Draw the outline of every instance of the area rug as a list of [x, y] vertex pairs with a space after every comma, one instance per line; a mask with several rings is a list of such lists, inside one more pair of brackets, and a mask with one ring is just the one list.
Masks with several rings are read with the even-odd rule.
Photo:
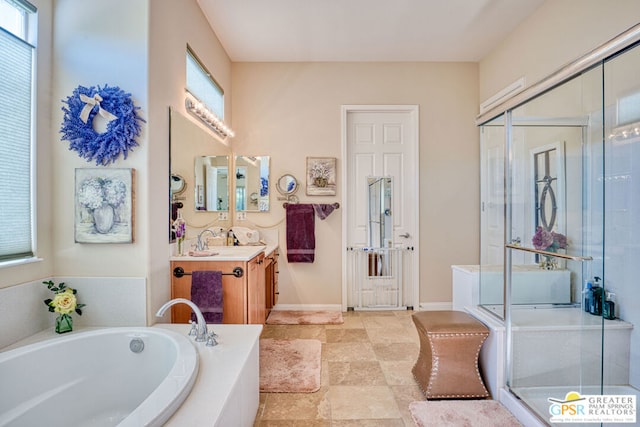
[[321, 341], [313, 339], [299, 339], [289, 340], [265, 338], [260, 340], [260, 391], [276, 393], [311, 393], [317, 391], [320, 387], [321, 359]]
[[440, 400], [436, 401], [420, 401], [412, 402], [409, 407], [412, 417], [417, 427], [440, 427], [444, 426], [451, 427], [509, 427], [522, 426], [519, 422], [500, 402], [493, 400]]
[[341, 312], [337, 311], [305, 311], [283, 310], [276, 310], [271, 312], [267, 319], [266, 323], [270, 325], [315, 325], [338, 324], [345, 323]]

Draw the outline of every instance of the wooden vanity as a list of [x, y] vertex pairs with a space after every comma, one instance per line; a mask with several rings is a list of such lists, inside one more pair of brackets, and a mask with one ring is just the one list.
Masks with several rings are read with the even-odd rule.
[[[278, 254], [277, 249], [269, 248], [262, 246], [245, 246], [243, 247], [221, 247], [219, 254], [214, 256], [200, 257], [172, 257], [170, 262], [172, 275], [171, 298], [182, 298], [191, 299], [191, 272], [201, 270], [222, 271], [223, 303], [223, 324], [264, 324], [271, 308], [275, 305], [277, 294], [277, 276]], [[191, 309], [183, 304], [178, 304], [171, 307], [171, 323], [188, 323], [191, 315]]]

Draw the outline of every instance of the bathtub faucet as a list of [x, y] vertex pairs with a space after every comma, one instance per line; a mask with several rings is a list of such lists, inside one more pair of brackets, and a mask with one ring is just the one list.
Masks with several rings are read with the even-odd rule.
[[171, 306], [179, 303], [183, 303], [189, 305], [195, 314], [197, 321], [197, 331], [195, 341], [200, 342], [207, 341], [208, 337], [208, 332], [206, 322], [202, 313], [195, 303], [189, 300], [184, 298], [176, 298], [167, 302], [157, 311], [156, 316], [158, 317], [162, 317], [165, 311]]

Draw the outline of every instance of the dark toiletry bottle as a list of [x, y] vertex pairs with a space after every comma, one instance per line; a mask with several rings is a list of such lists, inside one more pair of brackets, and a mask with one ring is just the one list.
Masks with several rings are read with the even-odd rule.
[[606, 299], [603, 304], [603, 316], [607, 319], [612, 320], [616, 318], [615, 313], [615, 301], [614, 303], [615, 294], [611, 292], [607, 292], [606, 295]]
[[594, 281], [592, 290], [593, 296], [590, 308], [590, 313], [594, 315], [602, 315], [603, 292], [603, 288], [600, 286], [599, 281], [602, 280], [598, 277], [594, 277]]
[[593, 285], [591, 281], [587, 280], [585, 285], [583, 302], [583, 308], [585, 312], [591, 312], [591, 307], [593, 304]]

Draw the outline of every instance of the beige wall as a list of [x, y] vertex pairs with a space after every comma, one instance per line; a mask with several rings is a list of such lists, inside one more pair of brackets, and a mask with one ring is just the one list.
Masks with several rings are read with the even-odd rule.
[[[338, 157], [338, 170], [341, 162], [341, 104], [417, 104], [420, 108], [420, 258], [421, 272], [419, 301], [423, 303], [451, 302], [451, 265], [479, 262], [478, 242], [479, 164], [478, 132], [474, 122], [477, 111], [477, 64], [471, 63], [233, 63], [232, 68], [234, 129], [233, 151], [240, 155], [271, 155], [271, 183], [284, 173], [292, 173], [305, 186], [305, 157], [310, 156]], [[341, 304], [342, 235], [341, 212], [337, 211], [324, 221], [316, 221], [316, 260], [314, 264], [286, 264], [286, 256], [281, 256], [280, 275], [280, 304]], [[249, 223], [278, 228], [283, 248], [285, 240], [284, 210], [275, 190], [271, 193], [272, 208], [269, 213], [247, 214]], [[339, 191], [335, 197], [308, 197], [302, 188], [298, 194], [302, 202], [340, 202], [343, 198]]]
[[548, 0], [495, 49], [479, 62], [479, 98], [481, 102], [487, 99], [521, 77], [525, 77], [527, 87], [531, 85], [640, 22], [640, 3], [636, 0], [617, 0], [613, 1], [593, 0]]
[[[168, 191], [169, 169], [169, 107], [188, 115], [185, 109], [185, 86], [186, 48], [188, 44], [223, 89], [225, 93], [225, 120], [231, 124], [231, 62], [216, 36], [198, 6], [196, 0], [152, 0], [150, 4], [149, 47], [149, 71], [148, 92], [150, 108], [148, 129], [150, 150], [147, 167], [149, 175], [149, 227], [151, 231], [149, 253], [148, 277], [150, 282], [148, 286], [149, 296], [148, 314], [150, 322], [154, 322], [153, 314], [158, 307], [170, 298], [169, 246], [168, 237], [169, 204]], [[194, 119], [195, 126], [201, 126]]]

